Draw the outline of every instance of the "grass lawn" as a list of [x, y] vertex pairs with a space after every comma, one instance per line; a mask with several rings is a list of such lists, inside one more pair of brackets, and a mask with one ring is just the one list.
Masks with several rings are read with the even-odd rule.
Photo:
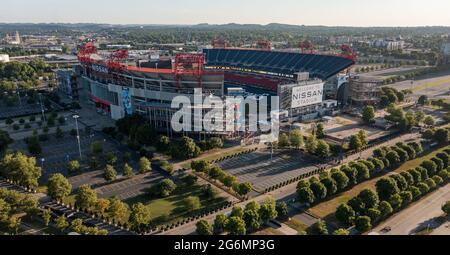
[[338, 195], [330, 200], [323, 202], [309, 209], [309, 212], [318, 217], [325, 219], [330, 220], [334, 219], [333, 215], [339, 205], [346, 203], [351, 199], [359, 194], [362, 190], [366, 189], [370, 189], [375, 190], [375, 186], [377, 181], [384, 177], [391, 175], [395, 173], [399, 173], [418, 167], [424, 161], [428, 160], [432, 158], [437, 154], [444, 151], [448, 147], [444, 147], [431, 152], [424, 156], [407, 162], [394, 171], [383, 176], [378, 177], [360, 184], [348, 191]]
[[201, 186], [197, 185], [193, 187], [181, 187], [176, 190], [174, 194], [166, 198], [161, 198], [153, 199], [148, 195], [146, 194], [123, 201], [130, 205], [140, 202], [148, 206], [152, 213], [152, 218], [153, 222], [157, 224], [161, 224], [175, 221], [184, 217], [189, 216], [192, 212], [185, 211], [185, 206], [183, 202], [184, 199], [190, 196], [196, 196], [200, 197], [202, 207], [201, 209], [212, 207], [226, 200], [224, 198], [218, 197], [211, 199], [206, 199], [201, 196]]
[[291, 228], [297, 230], [298, 233], [305, 232], [307, 231], [308, 225], [304, 223], [299, 220], [293, 218], [288, 221], [282, 222]]
[[417, 86], [414, 87], [413, 91], [416, 92], [430, 88], [444, 85], [450, 82], [450, 79], [446, 78], [448, 79], [443, 79], [431, 82], [430, 82]]
[[273, 236], [273, 235], [277, 236], [284, 235], [284, 234], [277, 230], [273, 228], [266, 228], [264, 229], [252, 234], [252, 235], [259, 236]]

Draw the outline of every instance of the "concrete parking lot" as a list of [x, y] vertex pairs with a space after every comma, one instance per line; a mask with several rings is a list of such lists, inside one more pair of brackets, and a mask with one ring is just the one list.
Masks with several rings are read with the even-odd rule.
[[265, 150], [263, 151], [258, 151], [235, 158], [229, 159], [218, 163], [218, 165], [228, 173], [237, 177], [240, 182], [248, 182], [252, 183], [256, 191], [261, 192], [268, 188], [313, 171], [325, 166], [319, 163], [313, 161], [305, 156], [301, 156], [300, 152], [277, 152], [271, 157], [270, 151]]

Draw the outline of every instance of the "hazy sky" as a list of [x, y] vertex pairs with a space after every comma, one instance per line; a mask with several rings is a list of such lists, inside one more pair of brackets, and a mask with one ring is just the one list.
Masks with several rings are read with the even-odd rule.
[[0, 0], [0, 22], [63, 22], [67, 23], [84, 22], [119, 24], [192, 24], [203, 23], [220, 24], [233, 22], [238, 23], [254, 23], [265, 24], [274, 22], [279, 23], [312, 25], [371, 26], [408, 26], [441, 25], [450, 26], [450, 0], [224, 0], [220, 1], [212, 0]]

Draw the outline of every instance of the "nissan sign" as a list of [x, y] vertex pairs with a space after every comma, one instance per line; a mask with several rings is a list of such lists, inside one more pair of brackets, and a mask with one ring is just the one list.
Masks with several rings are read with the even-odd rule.
[[292, 90], [292, 99], [291, 108], [297, 108], [305, 106], [317, 104], [322, 102], [323, 100], [323, 91], [324, 83], [318, 83], [320, 84], [307, 85], [294, 87]]

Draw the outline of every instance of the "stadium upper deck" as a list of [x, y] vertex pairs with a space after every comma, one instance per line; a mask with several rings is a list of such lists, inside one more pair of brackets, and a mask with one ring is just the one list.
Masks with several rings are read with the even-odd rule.
[[282, 51], [273, 51], [257, 49], [223, 48], [217, 48], [213, 49], [204, 49], [203, 52], [206, 56], [206, 68], [210, 69], [235, 71], [247, 73], [265, 74], [268, 75], [289, 78], [294, 78], [294, 74], [298, 72], [309, 72], [311, 77], [318, 78], [325, 80], [355, 64], [354, 60], [341, 56], [310, 54]]

